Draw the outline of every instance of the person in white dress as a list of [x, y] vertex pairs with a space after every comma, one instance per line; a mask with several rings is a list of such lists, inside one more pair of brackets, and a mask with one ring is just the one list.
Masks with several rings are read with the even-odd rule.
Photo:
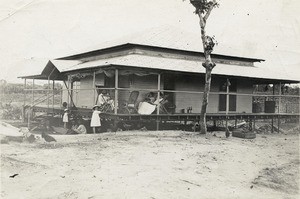
[[96, 104], [93, 108], [92, 119], [91, 117], [91, 122], [90, 124], [93, 129], [93, 133], [95, 134], [96, 132], [96, 128], [97, 128], [101, 127], [101, 123], [99, 114], [102, 112], [98, 109], [101, 108], [97, 105]]
[[68, 109], [64, 109], [63, 120], [65, 130], [66, 128], [67, 130], [69, 119], [69, 110]]

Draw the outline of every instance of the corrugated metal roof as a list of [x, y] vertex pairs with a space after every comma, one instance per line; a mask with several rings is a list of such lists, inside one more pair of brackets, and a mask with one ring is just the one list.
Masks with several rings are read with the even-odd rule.
[[[89, 62], [81, 63], [76, 62], [68, 63], [70, 61], [53, 61], [53, 64], [60, 68], [65, 68], [60, 71], [63, 72], [68, 72], [82, 69], [98, 67], [102, 67], [112, 65], [134, 67], [172, 71], [184, 72], [195, 73], [205, 73], [205, 70], [202, 65], [201, 61], [170, 58], [159, 57], [143, 55], [132, 54], [123, 56], [98, 60]], [[250, 67], [234, 65], [224, 64], [217, 64], [213, 71], [213, 74], [221, 75], [242, 77], [257, 78], [265, 79], [284, 80], [299, 81], [299, 79], [292, 78], [286, 75], [281, 73], [277, 73], [273, 71], [262, 68], [256, 67]]]
[[47, 79], [48, 77], [48, 75], [50, 75], [54, 67], [60, 72], [77, 64], [81, 63], [83, 62], [72, 60], [68, 61], [60, 60], [47, 60], [47, 63], [46, 61], [42, 62], [37, 66], [39, 67], [34, 67], [36, 71], [28, 70], [28, 67], [25, 74], [25, 72], [22, 72], [22, 76], [19, 76], [19, 78], [38, 79]]
[[81, 61], [75, 60], [59, 60], [53, 59], [55, 60], [50, 60], [50, 62], [52, 62], [55, 67], [61, 72], [62, 72], [68, 69], [69, 68], [70, 68], [82, 63]]
[[[191, 51], [196, 52], [203, 52], [203, 46], [201, 38], [200, 29], [198, 34], [194, 32], [190, 32], [170, 25], [165, 25], [134, 33], [120, 38], [112, 41], [103, 42], [98, 45], [85, 49], [84, 49], [72, 55], [85, 53], [99, 50], [112, 47], [130, 43], [130, 44], [134, 44], [167, 48], [179, 50]], [[243, 54], [241, 50], [234, 50], [229, 47], [225, 49], [225, 47], [219, 48], [216, 46], [213, 54], [217, 54], [227, 56], [248, 58], [251, 59], [263, 60], [252, 56], [249, 54]]]

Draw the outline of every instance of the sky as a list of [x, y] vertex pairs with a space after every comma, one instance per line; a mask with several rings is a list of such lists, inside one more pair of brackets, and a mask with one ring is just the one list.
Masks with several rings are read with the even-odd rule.
[[[199, 18], [193, 13], [195, 8], [188, 1], [174, 0], [85, 0], [0, 0], [0, 79], [4, 79], [10, 82], [23, 82], [16, 77], [29, 72], [34, 73], [44, 67], [47, 60], [81, 52], [106, 41], [116, 40], [120, 37], [163, 25], [171, 25], [192, 32], [198, 33], [200, 38]], [[207, 25], [207, 31], [209, 35], [215, 35], [218, 42], [217, 51], [221, 49], [231, 54], [265, 59], [266, 61], [256, 66], [263, 67], [285, 73], [300, 80], [300, 17], [298, 13], [300, 9], [300, 0], [219, 0], [220, 6], [212, 12]]]

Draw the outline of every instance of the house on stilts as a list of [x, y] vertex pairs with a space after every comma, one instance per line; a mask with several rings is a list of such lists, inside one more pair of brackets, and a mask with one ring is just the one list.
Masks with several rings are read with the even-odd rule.
[[[43, 112], [49, 116], [58, 117], [63, 109], [62, 105], [65, 101], [69, 109], [87, 119], [91, 117], [92, 107], [98, 103], [101, 92], [109, 93], [113, 103], [100, 115], [103, 119], [116, 124], [121, 121], [150, 121], [156, 123], [155, 128], [159, 129], [160, 124], [166, 122], [197, 122], [199, 118], [205, 81], [205, 69], [201, 66], [204, 60], [199, 35], [194, 35], [180, 31], [176, 32], [169, 30], [159, 31], [155, 30], [112, 42], [108, 42], [95, 49], [51, 60], [45, 66], [41, 66], [41, 73], [22, 76], [25, 81], [25, 94], [30, 97], [31, 102], [24, 101], [24, 106], [29, 104], [34, 112]], [[291, 78], [279, 73], [254, 65], [258, 62], [264, 62], [260, 59], [224, 54], [213, 54], [212, 57], [216, 64], [212, 74], [211, 90], [207, 112], [207, 119], [212, 121], [244, 119], [254, 121], [258, 119], [269, 119], [273, 121], [282, 118], [299, 118], [299, 96], [289, 95], [283, 95], [283, 90], [285, 84], [299, 84], [299, 79]], [[36, 99], [34, 85], [32, 89], [26, 89], [26, 83], [30, 78], [33, 82], [33, 86], [35, 80], [46, 80], [49, 86], [44, 100]], [[144, 102], [148, 102], [150, 94], [166, 103], [156, 103], [154, 111], [144, 114], [139, 111]], [[256, 90], [259, 85], [273, 85], [269, 93], [261, 93]], [[282, 106], [283, 100], [292, 97], [296, 102], [292, 107]], [[63, 82], [63, 89], [56, 93], [51, 87], [57, 81]], [[132, 97], [132, 93], [135, 93], [135, 100], [127, 102]], [[40, 105], [38, 101], [49, 102], [44, 106]]]

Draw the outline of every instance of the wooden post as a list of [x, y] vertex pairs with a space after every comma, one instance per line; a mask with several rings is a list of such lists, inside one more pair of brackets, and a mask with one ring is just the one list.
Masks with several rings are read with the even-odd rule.
[[74, 107], [73, 92], [74, 88], [73, 90], [73, 83], [75, 82], [71, 81], [70, 82], [71, 87], [70, 90], [70, 98], [71, 100], [70, 104], [71, 102], [71, 107]]
[[228, 78], [227, 77], [226, 86], [226, 129], [228, 129], [228, 120], [229, 106], [229, 89], [230, 83]]
[[278, 115], [278, 134], [280, 131], [279, 132], [280, 129], [280, 115]]
[[237, 117], [235, 117], [235, 130], [237, 127]]
[[69, 97], [70, 93], [69, 89], [70, 87], [70, 80], [68, 79], [70, 79], [68, 75], [68, 77], [67, 84], [65, 84], [67, 91], [67, 101], [68, 105], [67, 103], [67, 108], [70, 108], [70, 95]]
[[156, 130], [159, 130], [159, 124], [160, 120], [159, 119], [159, 115], [158, 117], [160, 110], [160, 92], [161, 78], [161, 74], [158, 74], [158, 83], [157, 87], [158, 93], [157, 98], [158, 102], [157, 109], [157, 117], [156, 126]]
[[[119, 76], [119, 72], [117, 68], [115, 70], [115, 86], [114, 91], [115, 89], [114, 105], [115, 106], [114, 109], [114, 114], [117, 115], [118, 113], [118, 90]], [[117, 129], [118, 121], [117, 119], [114, 119], [114, 131], [116, 132], [118, 128]]]
[[32, 108], [31, 106], [27, 112], [27, 128], [30, 129], [30, 121], [31, 113], [30, 115]]
[[[274, 131], [274, 116], [272, 116], [271, 125], [272, 125], [271, 129], [271, 133], [275, 132]], [[275, 92], [275, 84], [273, 84], [273, 101], [275, 101], [275, 96], [274, 98]]]
[[278, 107], [278, 122], [277, 120], [278, 124], [278, 132], [279, 134], [280, 122], [280, 118], [279, 114], [280, 114], [281, 100], [281, 92], [282, 94], [281, 87], [281, 81], [279, 84], [279, 92]]
[[51, 80], [53, 81], [52, 84], [52, 112], [54, 116], [54, 108], [55, 102], [54, 104], [55, 96], [55, 89], [54, 91], [55, 87], [55, 80]]
[[49, 98], [50, 90], [50, 76], [49, 74], [48, 79], [47, 93], [47, 116], [49, 112], [49, 108], [50, 104], [49, 106], [50, 100], [49, 101], [50, 96]]
[[114, 114], [117, 114], [118, 112], [118, 88], [119, 76], [118, 78], [119, 74], [119, 73], [118, 69], [115, 69], [115, 100], [114, 98], [115, 103]]
[[27, 113], [28, 113], [27, 116], [27, 126], [29, 130], [30, 128], [31, 122], [30, 117], [31, 117], [33, 112], [34, 98], [34, 79], [33, 77], [32, 86], [32, 105], [30, 109]]
[[253, 131], [257, 130], [256, 129], [256, 116], [254, 116], [253, 123]]
[[280, 113], [281, 101], [281, 91], [282, 93], [281, 88], [281, 81], [279, 84], [279, 93], [278, 106], [278, 113]]
[[25, 77], [24, 82], [24, 91], [23, 95], [24, 99], [23, 106], [23, 110], [22, 114], [23, 122], [25, 122], [25, 112], [26, 98], [26, 91], [27, 93], [26, 88], [26, 80], [27, 80]]
[[60, 100], [60, 106], [62, 106], [63, 100], [63, 88], [62, 86], [60, 92], [59, 90]]
[[73, 101], [71, 94], [71, 92], [69, 90], [69, 85], [70, 87], [69, 81], [69, 79], [67, 83], [64, 81], [64, 84], [67, 89], [67, 94], [68, 94], [67, 96], [68, 108], [71, 106], [68, 104], [74, 104]]
[[96, 89], [95, 80], [96, 82], [95, 77], [96, 79], [95, 74], [95, 70], [93, 73], [93, 82], [92, 89], [93, 87], [93, 92], [94, 106], [96, 103], [96, 99], [97, 101], [96, 96], [95, 94], [96, 92], [95, 93]]
[[32, 88], [32, 107], [34, 104], [34, 79], [33, 77]]
[[27, 80], [25, 77], [24, 82], [24, 94], [23, 92], [24, 100], [23, 104], [25, 107], [26, 103], [26, 80]]

